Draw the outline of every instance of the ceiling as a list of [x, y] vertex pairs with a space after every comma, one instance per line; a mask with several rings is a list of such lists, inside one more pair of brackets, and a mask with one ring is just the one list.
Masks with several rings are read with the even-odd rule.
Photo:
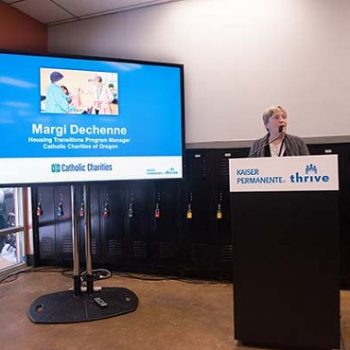
[[163, 3], [172, 2], [182, 0], [0, 0], [1, 1], [17, 9], [42, 23], [50, 26], [53, 25], [86, 19], [124, 11], [137, 8], [151, 6]]

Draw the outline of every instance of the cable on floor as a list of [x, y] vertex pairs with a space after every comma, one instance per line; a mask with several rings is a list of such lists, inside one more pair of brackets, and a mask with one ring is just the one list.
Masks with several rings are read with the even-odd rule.
[[[92, 271], [93, 279], [96, 280], [101, 280], [110, 278], [112, 275], [112, 274], [109, 270], [100, 268], [101, 269], [93, 269]], [[86, 277], [87, 271], [83, 271], [80, 275], [81, 281], [86, 281]]]
[[173, 281], [177, 281], [185, 283], [196, 284], [229, 284], [232, 282], [226, 281], [217, 281], [201, 280], [171, 276], [153, 276], [142, 274], [131, 273], [127, 273], [115, 272], [115, 275], [122, 277], [124, 277], [141, 280], [146, 281], [168, 281], [172, 280]]
[[[15, 281], [18, 277], [21, 274], [29, 272], [50, 272], [61, 273], [64, 277], [71, 278], [73, 277], [73, 271], [69, 268], [41, 267], [35, 268], [29, 267], [29, 268], [18, 271], [5, 276], [0, 279], [0, 283], [9, 283]], [[94, 280], [100, 280], [109, 278], [113, 275], [109, 270], [103, 269], [92, 269]], [[83, 283], [86, 279], [86, 271], [81, 273], [81, 279]]]
[[[114, 274], [117, 276], [146, 281], [177, 281], [185, 283], [194, 284], [231, 284], [231, 282], [227, 280], [223, 281], [203, 280], [187, 278], [183, 278], [174, 276], [155, 276], [143, 274], [115, 272]], [[0, 283], [9, 283], [15, 281], [18, 277], [21, 274], [29, 272], [54, 272], [61, 273], [64, 277], [71, 278], [73, 277], [73, 270], [65, 268], [44, 267], [40, 267], [36, 268], [29, 267], [28, 269], [22, 270], [8, 275], [0, 279]], [[102, 269], [93, 269], [93, 280], [101, 280], [110, 278], [112, 274], [109, 270], [100, 268]], [[84, 271], [80, 274], [82, 283], [86, 281], [86, 271]]]

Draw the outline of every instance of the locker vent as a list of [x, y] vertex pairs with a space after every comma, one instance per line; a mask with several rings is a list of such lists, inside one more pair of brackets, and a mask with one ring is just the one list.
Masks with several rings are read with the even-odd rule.
[[161, 260], [164, 259], [168, 259], [173, 258], [176, 256], [177, 252], [177, 248], [175, 244], [170, 242], [160, 242], [159, 245], [159, 257]]
[[220, 170], [220, 176], [223, 176], [228, 177], [229, 175], [229, 159], [224, 157], [223, 156], [220, 160], [220, 167], [219, 172]]
[[222, 263], [231, 263], [233, 259], [232, 258], [232, 245], [223, 245], [221, 251], [221, 259]]
[[43, 258], [54, 258], [55, 256], [55, 249], [54, 242], [53, 238], [49, 237], [43, 237], [40, 241], [40, 257]]
[[207, 244], [201, 243], [197, 243], [192, 245], [192, 258], [193, 262], [195, 265], [204, 266], [211, 266], [212, 264], [215, 251], [215, 246], [214, 246]]
[[137, 258], [146, 258], [147, 256], [147, 247], [146, 242], [142, 241], [133, 241], [133, 256]]
[[[189, 160], [188, 167], [188, 174], [189, 178], [194, 179], [202, 179], [206, 178], [207, 174], [207, 164], [206, 160], [204, 156], [197, 154], [199, 155], [194, 155], [194, 158], [190, 158]], [[196, 157], [196, 156], [200, 156], [201, 157]]]
[[207, 166], [206, 161], [207, 160], [203, 159], [202, 164], [202, 177], [205, 178], [207, 174], [206, 175], [207, 171], [206, 173]]
[[68, 238], [64, 239], [63, 238], [62, 246], [62, 250], [63, 254], [72, 254], [73, 252], [73, 250], [72, 239], [66, 239]]
[[99, 254], [100, 247], [100, 243], [95, 239], [92, 239], [91, 244], [92, 242], [91, 246], [92, 244], [92, 255], [96, 255]]
[[108, 240], [108, 255], [111, 256], [122, 256], [122, 245], [121, 241], [117, 240]]

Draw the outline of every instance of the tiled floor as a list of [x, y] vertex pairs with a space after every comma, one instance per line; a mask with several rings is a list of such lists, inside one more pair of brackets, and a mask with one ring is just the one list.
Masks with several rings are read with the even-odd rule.
[[[250, 350], [254, 348], [240, 347], [233, 338], [232, 284], [194, 284], [171, 280], [147, 281], [115, 276], [107, 280], [97, 282], [96, 285], [112, 287], [127, 287], [139, 296], [139, 306], [136, 312], [112, 318], [97, 321], [73, 324], [44, 325], [33, 324], [26, 315], [30, 304], [41, 295], [71, 288], [71, 280], [56, 272], [32, 272], [19, 275], [18, 279], [10, 283], [0, 284], [0, 349], [7, 350], [82, 350], [167, 350], [198, 350], [229, 350], [240, 349]], [[350, 349], [350, 292], [341, 291], [342, 336], [346, 347]]]

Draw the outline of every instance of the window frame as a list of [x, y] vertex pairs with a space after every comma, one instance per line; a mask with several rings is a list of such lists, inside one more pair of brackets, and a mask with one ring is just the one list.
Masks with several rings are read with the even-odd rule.
[[22, 269], [26, 265], [26, 259], [25, 254], [26, 248], [25, 246], [26, 242], [25, 238], [26, 228], [24, 222], [26, 216], [24, 212], [25, 208], [25, 198], [24, 193], [26, 189], [19, 187], [7, 187], [15, 189], [14, 190], [13, 198], [14, 202], [15, 220], [16, 225], [12, 227], [7, 227], [0, 230], [0, 237], [3, 237], [9, 234], [16, 234], [16, 254], [17, 262], [6, 267], [0, 269], [0, 276], [6, 275], [16, 270]]

